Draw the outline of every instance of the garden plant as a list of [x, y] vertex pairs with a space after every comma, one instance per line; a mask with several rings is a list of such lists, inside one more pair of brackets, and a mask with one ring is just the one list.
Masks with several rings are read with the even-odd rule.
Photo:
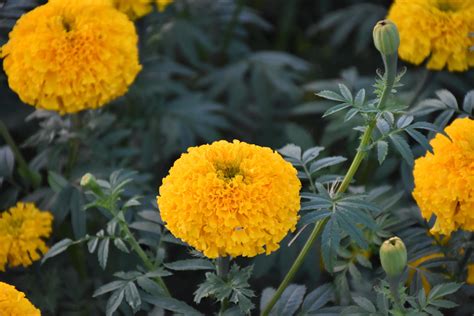
[[473, 315], [474, 307], [474, 72], [474, 0], [317, 1], [247, 0], [8, 0], [0, 2], [0, 54], [3, 64], [0, 83], [0, 316], [77, 315], [259, 315], [263, 316], [348, 315]]

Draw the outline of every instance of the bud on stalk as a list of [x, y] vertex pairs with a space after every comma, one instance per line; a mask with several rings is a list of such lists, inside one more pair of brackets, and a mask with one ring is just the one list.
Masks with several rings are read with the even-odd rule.
[[400, 44], [400, 39], [398, 30], [396, 25], [392, 21], [388, 20], [382, 20], [377, 23], [373, 30], [373, 36], [374, 44], [378, 51], [383, 55], [393, 55], [398, 53], [398, 49]]
[[87, 189], [93, 192], [99, 196], [102, 196], [103, 194], [102, 190], [97, 182], [96, 178], [90, 173], [85, 173], [81, 179], [80, 184], [83, 188]]
[[381, 264], [388, 277], [396, 277], [402, 274], [407, 264], [407, 251], [405, 246], [403, 242], [400, 238], [396, 237], [392, 237], [384, 242], [380, 248], [380, 256]]

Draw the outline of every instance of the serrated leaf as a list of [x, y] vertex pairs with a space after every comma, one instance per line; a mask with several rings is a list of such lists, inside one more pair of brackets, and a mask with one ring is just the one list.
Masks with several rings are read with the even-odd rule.
[[365, 240], [363, 233], [359, 227], [357, 226], [357, 222], [353, 222], [350, 217], [347, 216], [346, 213], [342, 212], [337, 212], [335, 213], [337, 220], [337, 221], [341, 229], [348, 233], [349, 235], [361, 248], [366, 249], [368, 248], [368, 244]]
[[208, 260], [204, 259], [185, 259], [187, 260], [182, 260], [176, 261], [169, 263], [164, 263], [164, 266], [169, 269], [178, 271], [195, 270], [215, 270], [215, 266]]
[[339, 89], [341, 93], [341, 94], [348, 103], [352, 103], [353, 101], [352, 93], [351, 92], [347, 86], [343, 84], [338, 84]]
[[271, 315], [280, 316], [293, 316], [300, 306], [303, 300], [306, 290], [306, 286], [300, 285], [290, 284], [285, 290], [282, 294], [280, 298], [274, 308], [275, 312], [272, 312]]
[[162, 296], [153, 296], [146, 294], [142, 295], [142, 299], [147, 302], [151, 304], [173, 312], [182, 314], [188, 316], [200, 316], [204, 314], [202, 314], [184, 302], [173, 298]]
[[474, 90], [471, 90], [465, 95], [463, 103], [463, 110], [467, 113], [471, 115], [474, 114], [473, 112], [474, 110]]
[[[12, 175], [14, 168], [14, 156], [12, 151], [10, 147], [8, 146], [2, 146], [4, 147], [0, 147], [0, 177], [8, 177]], [[1, 185], [1, 180], [0, 183]]]
[[[268, 304], [269, 302], [272, 298], [276, 291], [274, 288], [265, 288], [262, 292], [260, 302], [260, 310], [263, 311]], [[275, 307], [272, 308], [272, 309], [273, 310]]]
[[375, 313], [376, 311], [376, 309], [372, 302], [370, 302], [367, 298], [359, 296], [354, 296], [353, 299], [356, 304], [361, 307], [366, 311], [371, 313]]
[[96, 249], [98, 244], [99, 238], [97, 237], [90, 237], [92, 238], [88, 241], [87, 245], [89, 253], [93, 253]]
[[143, 211], [138, 212], [138, 213], [139, 216], [149, 221], [155, 222], [156, 223], [161, 224], [162, 222], [159, 212], [155, 210], [145, 210]]
[[458, 104], [456, 99], [453, 94], [449, 91], [445, 89], [443, 89], [435, 92], [441, 101], [449, 107], [455, 110], [458, 110]]
[[335, 156], [333, 157], [328, 157], [320, 159], [316, 161], [310, 165], [310, 173], [312, 174], [324, 168], [326, 168], [343, 162], [347, 160], [345, 157], [339, 156]]
[[323, 307], [334, 298], [334, 294], [333, 285], [329, 283], [322, 285], [317, 288], [308, 294], [304, 300], [301, 313], [303, 315], [310, 315], [314, 314]]
[[57, 193], [58, 193], [65, 188], [69, 184], [67, 180], [61, 175], [53, 171], [48, 171], [48, 183], [53, 191]]
[[140, 308], [142, 303], [140, 295], [136, 286], [133, 282], [129, 282], [126, 288], [125, 289], [125, 299], [126, 301], [132, 309], [135, 314]]
[[327, 271], [332, 273], [336, 259], [337, 254], [337, 250], [339, 247], [341, 236], [341, 232], [338, 224], [336, 220], [330, 219], [325, 226], [322, 235], [321, 246], [323, 260]]
[[350, 107], [351, 105], [347, 103], [343, 103], [339, 104], [330, 108], [323, 114], [322, 118], [329, 116], [345, 109]]
[[74, 241], [70, 239], [66, 238], [57, 243], [52, 246], [46, 254], [45, 254], [41, 260], [42, 265], [46, 260], [47, 260], [67, 250], [70, 246], [74, 244]]
[[114, 239], [114, 244], [116, 248], [125, 253], [130, 253], [129, 249], [128, 248], [122, 239], [118, 238]]
[[397, 121], [396, 125], [398, 129], [403, 129], [410, 125], [413, 122], [414, 118], [413, 116], [409, 115], [402, 115]]
[[407, 142], [401, 137], [397, 135], [389, 135], [390, 139], [397, 150], [405, 160], [408, 164], [409, 166], [413, 166], [414, 158], [413, 154]]
[[380, 133], [384, 135], [389, 133], [390, 131], [390, 126], [384, 119], [380, 118], [376, 121], [376, 125], [380, 132]]
[[434, 287], [430, 292], [428, 296], [428, 301], [434, 300], [450, 294], [452, 294], [459, 290], [459, 289], [462, 285], [462, 284], [451, 282], [452, 283], [448, 283], [440, 284]]
[[306, 164], [307, 164], [319, 156], [320, 152], [324, 150], [324, 147], [313, 147], [308, 149], [303, 153], [302, 157], [302, 161]]
[[152, 233], [157, 234], [161, 234], [161, 226], [155, 223], [147, 221], [137, 221], [130, 224], [129, 227], [134, 229]]
[[329, 90], [324, 90], [317, 93], [316, 94], [316, 95], [322, 98], [335, 101], [345, 102], [345, 98], [337, 93]]
[[362, 89], [358, 91], [354, 100], [354, 105], [357, 107], [362, 107], [365, 102], [365, 96], [366, 94], [365, 89]]
[[117, 290], [117, 289], [125, 287], [127, 283], [127, 281], [121, 280], [115, 280], [117, 281], [113, 281], [104, 285], [95, 290], [92, 296], [92, 297], [96, 297], [104, 294], [109, 292]]
[[433, 153], [432, 147], [430, 145], [427, 139], [424, 135], [414, 129], [408, 128], [404, 130], [407, 133], [418, 143], [423, 147], [423, 149], [432, 153]]
[[324, 210], [318, 210], [320, 211], [316, 211], [308, 213], [301, 217], [300, 221], [297, 223], [301, 226], [309, 224], [313, 224], [333, 214], [332, 211]]
[[106, 309], [106, 316], [112, 316], [113, 314], [118, 308], [122, 302], [124, 297], [124, 290], [122, 289], [114, 292], [110, 297], [107, 302]]
[[380, 141], [377, 142], [377, 159], [378, 157], [379, 164], [381, 164], [385, 161], [388, 151], [388, 143], [385, 141], [380, 140]]

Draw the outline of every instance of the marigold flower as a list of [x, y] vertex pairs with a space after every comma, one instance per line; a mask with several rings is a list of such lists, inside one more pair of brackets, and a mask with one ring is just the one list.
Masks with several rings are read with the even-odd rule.
[[141, 17], [146, 15], [152, 11], [152, 0], [113, 0], [114, 6], [120, 11], [126, 14], [130, 19], [134, 20]]
[[47, 252], [48, 248], [42, 238], [47, 238], [51, 235], [53, 217], [51, 213], [39, 211], [33, 203], [24, 203], [20, 202], [8, 210], [0, 214], [0, 271], [5, 271], [5, 266], [13, 267], [22, 266], [26, 267], [32, 264], [32, 262], [40, 259], [40, 255]]
[[388, 18], [397, 24], [401, 40], [399, 55], [402, 59], [418, 65], [428, 58], [427, 69], [441, 70], [447, 65], [449, 71], [466, 71], [470, 67], [474, 66], [474, 52], [469, 50], [474, 44], [474, 39], [470, 34], [474, 29], [474, 1], [470, 0], [395, 0], [388, 14]]
[[161, 12], [165, 10], [170, 4], [174, 2], [174, 0], [156, 0], [156, 4], [159, 12]]
[[1, 55], [4, 59], [3, 65], [8, 78], [9, 87], [18, 94], [22, 101], [38, 108], [57, 111], [61, 113], [72, 113], [87, 109], [97, 108], [125, 94], [141, 68], [138, 59], [137, 36], [134, 25], [125, 15], [114, 8], [110, 0], [81, 1], [59, 0], [51, 0], [46, 4], [38, 7], [22, 16], [17, 22], [9, 36], [9, 41], [2, 48]]
[[474, 263], [469, 263], [467, 267], [467, 274], [466, 283], [470, 285], [474, 285]]
[[26, 298], [24, 293], [17, 290], [14, 286], [1, 282], [0, 283], [0, 315], [17, 316], [40, 316], [41, 314], [40, 310], [36, 308], [32, 305], [30, 301]]
[[158, 203], [162, 217], [171, 233], [202, 252], [209, 258], [215, 258], [219, 256], [244, 256], [251, 257], [264, 252], [268, 254], [279, 248], [279, 243], [290, 230], [294, 231], [299, 215], [300, 202], [299, 191], [302, 185], [297, 177], [297, 171], [277, 153], [267, 148], [236, 141], [231, 142], [220, 141], [207, 145], [189, 148], [174, 164], [159, 190]]
[[416, 160], [414, 170], [415, 188], [413, 192], [413, 196], [421, 210], [422, 216], [428, 220], [433, 214], [437, 216], [435, 226], [431, 229], [431, 233], [448, 235], [459, 228], [470, 231], [474, 230], [474, 186], [474, 120], [468, 118], [457, 119], [445, 129], [451, 140], [441, 134], [437, 134], [430, 143], [433, 148], [434, 154], [428, 152], [425, 156]]

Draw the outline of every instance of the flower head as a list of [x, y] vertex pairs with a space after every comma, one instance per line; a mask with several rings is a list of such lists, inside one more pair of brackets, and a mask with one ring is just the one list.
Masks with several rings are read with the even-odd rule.
[[42, 238], [47, 238], [51, 235], [53, 217], [51, 213], [38, 210], [33, 203], [23, 203], [19, 202], [15, 206], [0, 214], [0, 271], [4, 271], [7, 264], [11, 267], [23, 266], [25, 267], [31, 265], [33, 261], [40, 259], [40, 255], [46, 253], [48, 248]]
[[125, 15], [114, 8], [110, 0], [82, 1], [60, 0], [52, 0], [44, 5], [38, 7], [22, 16], [17, 22], [9, 36], [9, 41], [2, 47], [1, 55], [4, 59], [3, 65], [8, 78], [9, 87], [18, 94], [22, 101], [38, 108], [57, 111], [61, 113], [72, 113], [87, 109], [97, 108], [125, 94], [141, 68], [138, 59], [137, 37], [134, 25]]
[[421, 211], [423, 217], [429, 220], [433, 214], [436, 215], [436, 221], [431, 231], [437, 233], [448, 235], [459, 228], [470, 231], [474, 230], [474, 186], [474, 120], [468, 118], [457, 119], [445, 129], [451, 140], [439, 133], [430, 143], [433, 148], [434, 154], [428, 152], [425, 156], [416, 160], [414, 170], [415, 189], [413, 195]]
[[130, 19], [134, 20], [141, 17], [146, 15], [152, 11], [152, 0], [113, 0], [114, 6], [120, 11], [126, 14]]
[[379, 252], [381, 264], [384, 270], [389, 277], [395, 277], [400, 275], [404, 270], [407, 264], [407, 251], [405, 245], [402, 240], [398, 237], [392, 237], [382, 243]]
[[474, 66], [474, 52], [469, 49], [474, 45], [474, 38], [471, 33], [474, 29], [474, 1], [470, 0], [395, 0], [388, 14], [388, 19], [392, 20], [398, 27], [401, 40], [399, 51], [400, 58], [417, 65], [429, 58], [427, 69], [440, 70], [447, 66], [450, 71], [466, 71], [470, 67]]
[[213, 258], [220, 256], [254, 256], [264, 252], [268, 254], [279, 248], [279, 243], [289, 231], [293, 231], [297, 222], [300, 205], [299, 191], [301, 186], [296, 170], [277, 153], [267, 148], [236, 141], [232, 142], [220, 141], [211, 144], [191, 148], [177, 160], [159, 190], [158, 202], [162, 217], [168, 229], [176, 236], [202, 252], [208, 257]]
[[0, 282], [0, 307], [1, 315], [16, 316], [40, 316], [41, 314], [39, 310], [33, 306], [25, 296], [23, 292], [18, 291], [15, 287], [5, 283]]

